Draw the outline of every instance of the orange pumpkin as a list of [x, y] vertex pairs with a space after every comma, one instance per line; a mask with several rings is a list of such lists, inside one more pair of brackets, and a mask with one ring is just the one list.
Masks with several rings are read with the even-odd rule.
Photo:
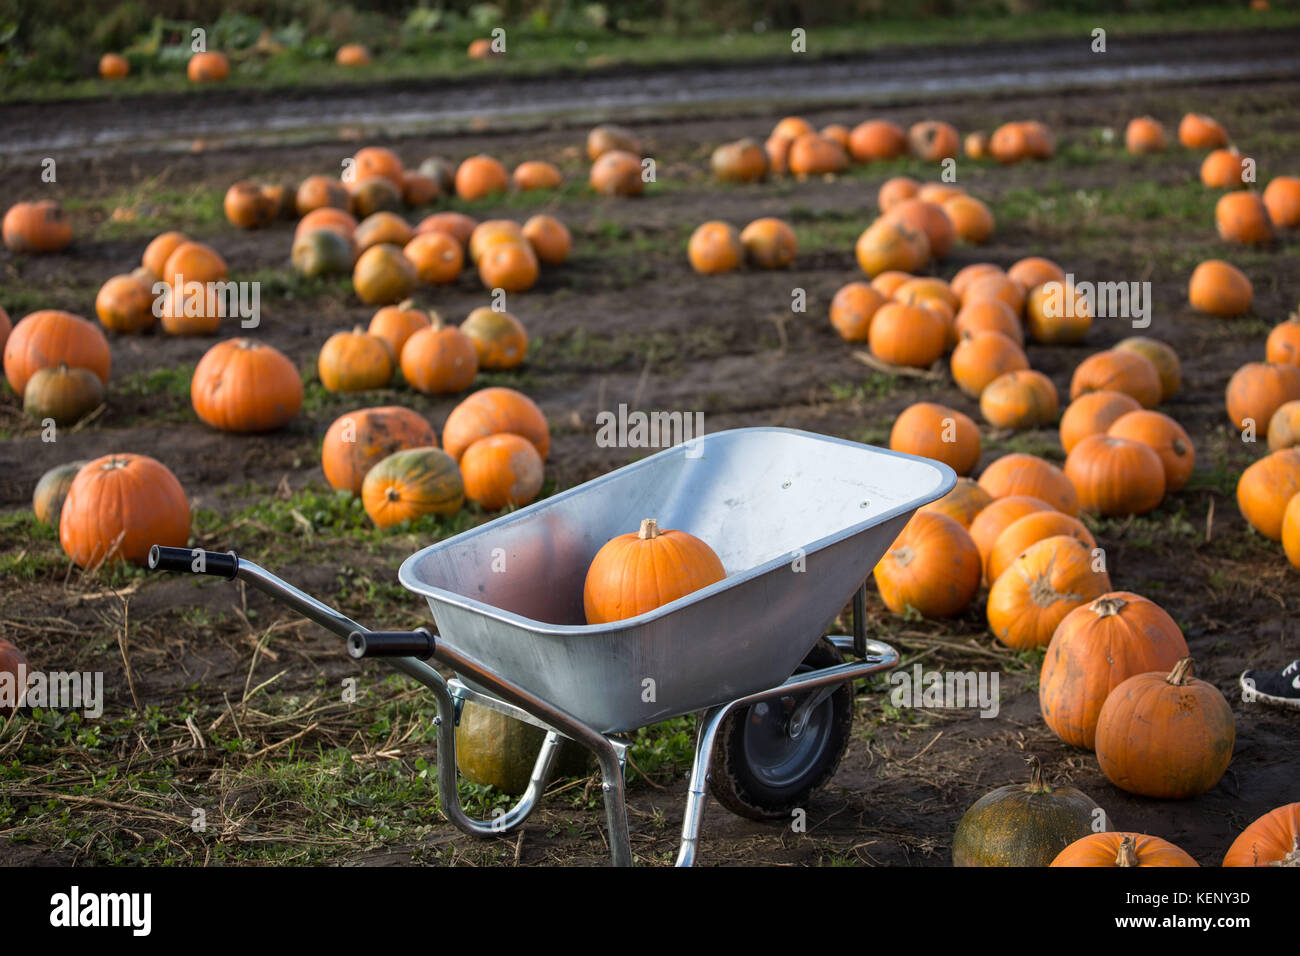
[[777, 176], [784, 176], [788, 169], [788, 157], [793, 138], [781, 135], [773, 135], [764, 142], [764, 149], [768, 163], [768, 168], [771, 174]]
[[1001, 643], [1016, 650], [1047, 646], [1060, 623], [1070, 611], [1110, 590], [1110, 581], [1105, 571], [1094, 570], [1093, 552], [1073, 536], [1053, 536], [1034, 543], [1017, 557], [994, 582], [989, 592], [987, 614], [990, 630]]
[[379, 338], [386, 342], [392, 355], [399, 357], [406, 342], [415, 331], [431, 326], [430, 317], [424, 312], [415, 308], [411, 299], [394, 306], [387, 306], [378, 310], [372, 318], [367, 331], [371, 336]]
[[1096, 547], [1096, 541], [1087, 529], [1078, 519], [1054, 510], [1040, 510], [1025, 515], [1012, 522], [997, 537], [984, 562], [985, 582], [991, 584], [1031, 545], [1046, 538], [1063, 535], [1077, 539], [1091, 551]]
[[1103, 390], [1082, 395], [1068, 406], [1061, 418], [1059, 433], [1063, 449], [1068, 455], [1081, 440], [1091, 435], [1106, 434], [1112, 424], [1125, 414], [1141, 410], [1141, 406], [1132, 396], [1119, 392]]
[[362, 483], [361, 496], [364, 508], [373, 522], [380, 528], [389, 528], [406, 521], [414, 521], [427, 515], [450, 515], [460, 510], [465, 500], [465, 487], [461, 472], [454, 460], [442, 450], [431, 447], [418, 447], [397, 451], [385, 457], [369, 469]]
[[207, 351], [197, 365], [191, 381], [190, 392], [192, 405], [200, 420], [217, 429], [239, 433], [264, 432], [282, 427], [296, 416], [302, 404], [304, 391], [302, 381], [295, 365], [277, 349], [252, 339], [236, 338], [216, 345]]
[[995, 500], [977, 482], [969, 478], [961, 477], [957, 482], [953, 489], [943, 497], [920, 508], [918, 512], [934, 512], [951, 518], [963, 527], [969, 529], [980, 512]]
[[1063, 284], [1067, 283], [1067, 276], [1062, 268], [1052, 260], [1042, 257], [1033, 256], [1020, 259], [1006, 270], [1007, 277], [1017, 282], [1028, 292], [1047, 282], [1057, 282]]
[[386, 179], [400, 190], [403, 184], [403, 164], [396, 154], [387, 148], [370, 146], [360, 149], [353, 158], [351, 170], [351, 181], [357, 183], [376, 177]]
[[1092, 750], [1094, 746], [1098, 719], [1108, 695], [1127, 678], [1140, 673], [1170, 669], [1189, 652], [1183, 633], [1171, 616], [1155, 602], [1133, 592], [1120, 591], [1104, 594], [1072, 611], [1059, 623], [1042, 664], [1039, 682], [1040, 709], [1047, 725], [1064, 743]]
[[212, 51], [193, 53], [187, 64], [187, 76], [190, 82], [199, 83], [220, 82], [226, 80], [229, 75], [229, 60], [223, 53]]
[[977, 262], [964, 267], [954, 274], [948, 285], [958, 297], [960, 304], [965, 305], [965, 296], [970, 284], [978, 277], [993, 274], [1005, 275], [1004, 270], [995, 264], [986, 262]]
[[939, 301], [950, 310], [950, 314], [954, 315], [960, 304], [959, 298], [944, 280], [937, 278], [921, 277], [907, 279], [894, 290], [893, 297], [900, 303], [910, 305], [922, 305], [932, 301]]
[[969, 474], [977, 464], [982, 450], [978, 428], [970, 418], [959, 411], [935, 403], [921, 402], [910, 406], [899, 415], [892, 427], [889, 446], [893, 450], [945, 462], [959, 475]]
[[866, 282], [853, 281], [840, 288], [832, 299], [829, 312], [831, 324], [843, 339], [850, 342], [862, 342], [868, 340], [871, 321], [876, 312], [887, 302], [887, 298]]
[[954, 379], [961, 390], [972, 397], [979, 398], [985, 388], [993, 381], [1008, 372], [1029, 369], [1029, 362], [1021, 348], [999, 331], [980, 331], [964, 336], [952, 353], [950, 367]]
[[642, 520], [639, 532], [617, 536], [602, 546], [593, 559], [584, 583], [584, 607], [587, 624], [603, 624], [643, 614], [724, 579], [726, 572], [719, 558], [705, 542], [683, 531], [659, 529], [655, 518]]
[[81, 317], [60, 310], [42, 310], [30, 314], [18, 322], [7, 339], [4, 350], [4, 371], [10, 385], [18, 395], [22, 395], [31, 376], [42, 368], [64, 364], [72, 368], [86, 368], [95, 373], [102, 383], [107, 384], [111, 365], [111, 356], [107, 341], [100, 329]]
[[499, 161], [490, 156], [480, 154], [465, 159], [457, 169], [455, 176], [455, 190], [458, 197], [470, 201], [480, 200], [495, 194], [507, 192], [509, 184], [509, 178], [505, 168]]
[[166, 261], [179, 245], [189, 241], [186, 235], [177, 231], [170, 231], [159, 235], [149, 242], [142, 256], [142, 266], [158, 277], [162, 276], [165, 270]]
[[385, 243], [403, 247], [412, 240], [414, 234], [412, 228], [401, 216], [389, 211], [379, 211], [368, 216], [358, 224], [353, 234], [353, 239], [359, 253], [373, 246]]
[[1223, 867], [1286, 866], [1300, 866], [1300, 802], [1295, 802], [1272, 810], [1255, 820], [1234, 840], [1223, 860]]
[[1072, 400], [1092, 391], [1120, 391], [1133, 397], [1145, 408], [1151, 408], [1159, 404], [1163, 392], [1159, 374], [1153, 363], [1143, 355], [1131, 351], [1110, 349], [1088, 357], [1076, 367], [1071, 379], [1070, 395]]
[[1232, 148], [1212, 150], [1206, 157], [1200, 169], [1200, 178], [1207, 187], [1219, 189], [1240, 189], [1246, 181], [1243, 178], [1248, 165], [1254, 161], [1247, 157], [1243, 157], [1236, 148]]
[[1266, 341], [1266, 362], [1296, 365], [1300, 366], [1300, 312], [1296, 312], [1272, 329]]
[[713, 274], [734, 270], [742, 263], [745, 253], [744, 246], [736, 229], [728, 223], [720, 221], [710, 221], [702, 224], [694, 230], [688, 242], [688, 258], [694, 271], [701, 274]]
[[1194, 867], [1199, 866], [1192, 857], [1178, 847], [1160, 838], [1136, 833], [1102, 832], [1083, 837], [1068, 846], [1051, 862], [1050, 867]]
[[1135, 352], [1144, 356], [1155, 366], [1161, 382], [1161, 402], [1167, 401], [1176, 394], [1181, 386], [1181, 365], [1177, 354], [1172, 347], [1161, 341], [1136, 335], [1122, 340], [1114, 346], [1118, 350]]
[[408, 208], [416, 208], [430, 205], [441, 196], [441, 188], [436, 180], [430, 175], [415, 171], [407, 170], [403, 172], [401, 190], [402, 201]]
[[1275, 226], [1282, 228], [1292, 228], [1300, 226], [1300, 177], [1286, 176], [1277, 176], [1270, 181], [1263, 194], [1263, 200], [1270, 219]]
[[1274, 229], [1267, 209], [1259, 195], [1245, 190], [1223, 194], [1216, 205], [1215, 220], [1219, 236], [1226, 241], [1244, 244], [1270, 244], [1274, 238]]
[[1006, 303], [1018, 317], [1023, 314], [1026, 296], [1022, 286], [1004, 274], [987, 272], [973, 278], [965, 288], [962, 298], [963, 305], [987, 299], [997, 299]]
[[887, 120], [876, 119], [863, 122], [853, 128], [848, 137], [848, 149], [853, 159], [862, 163], [895, 159], [905, 154], [908, 148], [907, 136], [900, 126]]
[[1240, 512], [1256, 530], [1273, 541], [1281, 541], [1285, 512], [1292, 498], [1300, 493], [1300, 448], [1286, 448], [1271, 453], [1248, 467], [1242, 474], [1237, 486], [1237, 498]]
[[1032, 131], [1026, 124], [1019, 122], [1011, 122], [998, 127], [991, 136], [989, 143], [989, 151], [998, 162], [1004, 164], [1013, 164], [1031, 157], [1033, 150], [1031, 143]]
[[571, 234], [565, 225], [554, 217], [542, 213], [531, 217], [524, 223], [521, 232], [531, 247], [540, 262], [549, 265], [559, 265], [566, 261], [570, 253], [572, 244]]
[[1065, 471], [1078, 493], [1081, 509], [1107, 516], [1144, 514], [1160, 506], [1166, 491], [1164, 466], [1158, 454], [1150, 447], [1140, 442], [1107, 435], [1089, 435], [1074, 446], [1066, 459]]
[[760, 268], [769, 269], [781, 268], [793, 263], [797, 250], [797, 241], [794, 233], [788, 224], [777, 218], [767, 217], [755, 220], [747, 225], [740, 235], [740, 240], [750, 262]]
[[960, 148], [960, 140], [956, 129], [946, 122], [930, 120], [917, 123], [910, 127], [907, 134], [909, 147], [914, 156], [926, 162], [939, 162], [945, 159], [956, 157]]
[[797, 137], [790, 143], [787, 159], [787, 168], [791, 173], [800, 178], [837, 173], [846, 168], [848, 164], [847, 154], [841, 145], [814, 132], [809, 132]]
[[904, 200], [894, 205], [882, 218], [902, 223], [912, 230], [923, 232], [928, 240], [930, 255], [934, 258], [945, 258], [950, 251], [955, 237], [955, 231], [951, 221], [940, 205], [917, 198]]
[[507, 292], [521, 292], [530, 289], [536, 282], [540, 273], [538, 260], [530, 244], [525, 239], [496, 241], [488, 247], [478, 262], [479, 277], [487, 289], [501, 289]]
[[589, 176], [589, 184], [594, 191], [603, 195], [632, 197], [641, 195], [645, 189], [642, 161], [636, 154], [622, 150], [614, 150], [603, 154], [593, 162]]
[[1274, 451], [1300, 446], [1300, 400], [1292, 400], [1280, 406], [1270, 419], [1267, 436], [1269, 450]]
[[1088, 300], [1071, 284], [1050, 280], [1035, 287], [1028, 295], [1025, 302], [1025, 321], [1029, 332], [1035, 341], [1046, 344], [1076, 344], [1083, 341], [1092, 323], [1092, 317]]
[[445, 285], [455, 280], [462, 270], [464, 255], [461, 245], [449, 234], [437, 231], [428, 231], [414, 236], [403, 248], [403, 255], [411, 264], [418, 280], [435, 285]]
[[414, 289], [417, 278], [415, 266], [405, 256], [401, 247], [381, 243], [368, 249], [358, 257], [353, 270], [353, 287], [362, 302], [369, 305], [383, 305], [399, 302], [409, 297]]
[[947, 338], [947, 325], [934, 313], [925, 309], [896, 302], [888, 302], [877, 311], [872, 319], [868, 335], [869, 348], [872, 354], [881, 361], [894, 365], [927, 368], [943, 355]]
[[634, 133], [624, 127], [612, 124], [602, 124], [590, 129], [586, 142], [587, 157], [593, 161], [611, 151], [620, 150], [640, 156], [642, 149], [641, 143]]
[[1276, 411], [1289, 401], [1300, 399], [1300, 366], [1255, 361], [1242, 366], [1230, 378], [1225, 394], [1228, 417], [1238, 429], [1246, 429], [1250, 424], [1257, 433], [1266, 431]]
[[954, 322], [954, 330], [959, 338], [985, 331], [989, 331], [1001, 333], [1022, 349], [1024, 345], [1023, 332], [1020, 322], [1009, 305], [999, 299], [985, 299], [962, 306], [956, 315]]
[[129, 75], [130, 69], [129, 61], [122, 55], [110, 52], [103, 55], [99, 61], [98, 70], [100, 77], [107, 80], [118, 80], [123, 79]]
[[444, 430], [443, 448], [458, 461], [468, 446], [480, 438], [499, 433], [517, 434], [529, 440], [537, 449], [543, 460], [548, 456], [550, 444], [549, 426], [541, 411], [531, 399], [516, 390], [500, 387], [492, 387], [475, 392], [459, 404], [448, 417]]
[[440, 232], [452, 236], [464, 250], [467, 246], [470, 238], [478, 223], [475, 219], [461, 213], [453, 212], [442, 212], [428, 216], [419, 223], [416, 228], [417, 236], [430, 232]]
[[1239, 270], [1230, 264], [1221, 260], [1208, 260], [1197, 265], [1189, 281], [1189, 303], [1197, 310], [1208, 314], [1225, 317], [1241, 315], [1250, 311], [1253, 300], [1253, 288], [1248, 278]]
[[892, 298], [898, 289], [914, 278], [910, 273], [896, 270], [889, 270], [880, 273], [871, 280], [870, 286], [887, 299]]
[[413, 410], [398, 405], [359, 409], [341, 416], [332, 423], [325, 436], [322, 448], [322, 466], [325, 477], [332, 488], [360, 495], [365, 477], [375, 464], [398, 450], [437, 446], [437, 437], [433, 428], [425, 418]]
[[371, 55], [365, 46], [355, 43], [349, 43], [340, 46], [336, 53], [335, 60], [337, 65], [348, 68], [366, 66], [371, 63]]
[[183, 547], [189, 539], [191, 524], [190, 506], [182, 486], [171, 471], [151, 457], [133, 454], [114, 454], [95, 459], [81, 469], [73, 481], [63, 505], [59, 525], [60, 541], [66, 555], [79, 567], [91, 569], [120, 559], [143, 566], [152, 545]]
[[524, 239], [520, 225], [513, 220], [503, 219], [490, 219], [477, 224], [471, 235], [466, 249], [469, 259], [477, 265], [489, 247], [503, 241], [519, 241]]
[[348, 192], [342, 183], [335, 179], [322, 175], [313, 175], [306, 178], [299, 186], [295, 195], [295, 207], [299, 216], [304, 216], [318, 209], [325, 208], [333, 208], [346, 212], [350, 204]]
[[941, 207], [944, 213], [951, 222], [956, 237], [968, 243], [979, 244], [986, 242], [994, 232], [995, 226], [994, 216], [987, 205], [974, 197], [962, 195], [953, 197], [945, 201]]
[[980, 395], [981, 414], [994, 428], [1025, 429], [1047, 426], [1055, 422], [1059, 407], [1059, 401], [1055, 386], [1048, 377], [1035, 370], [1023, 369], [1005, 373], [986, 385]]
[[1132, 118], [1126, 127], [1125, 138], [1126, 149], [1132, 154], [1140, 155], [1164, 152], [1167, 146], [1167, 140], [1164, 127], [1159, 121], [1149, 116]]
[[1188, 149], [1207, 150], [1225, 147], [1228, 145], [1228, 136], [1223, 127], [1213, 118], [1204, 114], [1188, 113], [1181, 120], [1178, 133], [1180, 143]]
[[158, 320], [153, 311], [154, 299], [151, 286], [146, 284], [133, 274], [114, 276], [102, 286], [97, 295], [95, 305], [96, 313], [104, 327], [117, 332], [128, 333], [146, 330], [153, 327]]
[[1028, 495], [1015, 495], [994, 499], [980, 510], [971, 521], [969, 529], [981, 557], [981, 567], [986, 566], [996, 541], [1010, 525], [1027, 515], [1040, 511], [1056, 511], [1047, 501]]
[[871, 277], [886, 271], [916, 272], [930, 260], [930, 246], [927, 234], [922, 230], [912, 228], [903, 222], [882, 217], [877, 220], [860, 235], [855, 245], [855, 256], [860, 268]]
[[549, 162], [533, 160], [519, 164], [515, 169], [511, 177], [516, 189], [526, 191], [555, 189], [561, 186], [563, 178], [558, 168]]
[[480, 306], [472, 311], [460, 328], [473, 342], [478, 354], [478, 367], [490, 370], [502, 370], [514, 368], [523, 363], [528, 347], [528, 338], [523, 325], [510, 313]]
[[527, 440], [515, 434], [503, 433], [478, 439], [467, 448], [460, 459], [460, 466], [464, 477], [466, 497], [488, 511], [496, 511], [508, 506], [521, 507], [535, 500], [543, 485], [543, 462], [535, 447]]
[[894, 206], [903, 201], [916, 197], [921, 184], [914, 179], [905, 176], [891, 177], [883, 183], [877, 193], [877, 204], [881, 214], [889, 212]]
[[188, 284], [194, 282], [203, 284], [220, 282], [228, 279], [228, 268], [223, 257], [208, 245], [192, 241], [187, 241], [178, 245], [166, 259], [160, 278], [170, 286], [183, 288], [188, 293]]
[[329, 206], [324, 206], [311, 211], [304, 215], [295, 229], [295, 237], [299, 237], [317, 229], [328, 229], [346, 238], [352, 245], [358, 221], [346, 210]]
[[1162, 670], [1136, 674], [1117, 686], [1106, 699], [1098, 718], [1095, 746], [1099, 766], [1113, 784], [1131, 793], [1163, 799], [1187, 799], [1208, 791], [1220, 781], [1230, 762], [1235, 739], [1235, 723], [1230, 705], [1215, 686], [1192, 676], [1193, 658], [1184, 656], [1167, 674]]
[[223, 199], [223, 210], [228, 222], [246, 230], [264, 227], [274, 221], [278, 212], [278, 208], [271, 197], [264, 192], [260, 186], [248, 181], [239, 181], [230, 186]]
[[430, 394], [451, 394], [464, 391], [471, 386], [478, 372], [479, 360], [475, 342], [460, 328], [431, 326], [416, 332], [409, 337], [401, 353], [401, 367], [404, 378], [415, 390]]
[[103, 404], [103, 384], [92, 371], [82, 368], [70, 368], [64, 364], [38, 369], [29, 379], [23, 394], [23, 411], [39, 423], [51, 418], [57, 425], [72, 425]]
[[762, 145], [755, 140], [747, 138], [718, 146], [711, 155], [710, 165], [716, 179], [723, 182], [758, 182], [767, 177], [770, 164], [767, 154]]
[[919, 512], [914, 515], [872, 572], [882, 601], [894, 614], [902, 616], [912, 609], [926, 618], [943, 618], [961, 614], [974, 598], [980, 586], [980, 556], [968, 532], [957, 522], [946, 516], [929, 512]]
[[11, 251], [30, 254], [53, 253], [61, 251], [69, 245], [72, 239], [72, 229], [60, 205], [52, 200], [43, 200], [35, 202], [19, 202], [6, 211], [1, 228], [4, 243]]
[[980, 484], [996, 498], [1015, 496], [1031, 496], [1046, 502], [1054, 508], [1072, 516], [1078, 515], [1079, 503], [1074, 487], [1062, 470], [1044, 459], [1024, 453], [1009, 453], [995, 460], [981, 473]]
[[1112, 424], [1106, 432], [1109, 437], [1139, 442], [1151, 448], [1160, 459], [1164, 469], [1166, 493], [1174, 493], [1186, 485], [1195, 464], [1195, 451], [1191, 440], [1184, 429], [1170, 417], [1156, 411], [1140, 410], [1124, 414]]
[[828, 124], [819, 131], [819, 135], [828, 140], [838, 145], [847, 152], [849, 148], [849, 138], [850, 132], [848, 128], [841, 124]]
[[371, 335], [358, 326], [350, 332], [338, 332], [326, 340], [318, 355], [318, 371], [323, 387], [332, 392], [352, 392], [383, 388], [391, 381], [395, 365], [395, 359], [387, 342], [380, 337]]
[[920, 184], [915, 198], [941, 206], [949, 200], [966, 193], [961, 187], [952, 184], [932, 181]]

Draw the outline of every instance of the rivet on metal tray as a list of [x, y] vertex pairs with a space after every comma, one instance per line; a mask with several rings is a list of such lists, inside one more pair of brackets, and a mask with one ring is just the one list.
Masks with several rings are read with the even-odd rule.
[[870, 504], [869, 500], [863, 500], [860, 504], [860, 508], [868, 508]]
[[784, 489], [787, 489], [791, 487], [791, 481], [787, 479], [783, 482], [781, 487]]

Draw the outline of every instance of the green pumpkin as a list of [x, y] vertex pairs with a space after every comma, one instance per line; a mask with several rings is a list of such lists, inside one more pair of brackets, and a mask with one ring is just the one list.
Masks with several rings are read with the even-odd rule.
[[82, 460], [59, 465], [45, 473], [39, 481], [33, 495], [33, 509], [38, 521], [58, 529], [63, 504], [74, 478], [87, 461]]
[[1090, 797], [1073, 787], [1052, 787], [1043, 781], [1041, 763], [1031, 755], [1032, 774], [1030, 783], [1001, 786], [982, 797], [965, 812], [957, 826], [953, 841], [953, 862], [955, 866], [1048, 866], [1064, 847], [1097, 831], [1098, 823], [1104, 831], [1110, 829], [1109, 821]]
[[[512, 796], [522, 794], [527, 786], [545, 734], [543, 730], [467, 700], [464, 705], [456, 733], [456, 754], [458, 767], [462, 775], [474, 783], [490, 785]], [[554, 762], [551, 779], [586, 776], [591, 764], [591, 753], [574, 741], [564, 740]]]
[[24, 411], [37, 420], [51, 419], [58, 425], [72, 425], [102, 404], [104, 399], [103, 384], [95, 373], [85, 368], [71, 368], [65, 364], [41, 368], [29, 378], [24, 391]]
[[294, 269], [305, 276], [312, 277], [351, 273], [355, 257], [352, 242], [331, 229], [320, 228], [308, 231], [294, 240], [291, 253], [291, 259]]

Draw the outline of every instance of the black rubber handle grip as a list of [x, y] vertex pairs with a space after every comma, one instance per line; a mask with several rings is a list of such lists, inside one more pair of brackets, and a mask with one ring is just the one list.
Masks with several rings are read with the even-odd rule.
[[239, 565], [237, 556], [233, 551], [226, 553], [184, 548], [168, 547], [153, 545], [148, 556], [148, 569], [211, 575], [232, 579], [236, 577]]
[[350, 634], [347, 641], [347, 650], [350, 657], [357, 660], [370, 657], [415, 657], [423, 660], [432, 656], [435, 646], [435, 638], [426, 628], [420, 628], [413, 631], [355, 631]]

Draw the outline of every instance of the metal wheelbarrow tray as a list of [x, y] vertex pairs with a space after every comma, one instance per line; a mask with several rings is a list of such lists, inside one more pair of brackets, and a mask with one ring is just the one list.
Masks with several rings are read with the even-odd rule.
[[[346, 638], [353, 657], [382, 656], [433, 690], [439, 702], [439, 784], [445, 810], [456, 825], [477, 836], [507, 832], [523, 822], [543, 792], [562, 734], [590, 748], [600, 763], [613, 862], [630, 863], [622, 769], [626, 741], [611, 737], [676, 716], [702, 711], [678, 863], [692, 863], [708, 784], [711, 756], [720, 739], [731, 741], [744, 777], [750, 760], [762, 792], [762, 746], [726, 731], [737, 719], [778, 724], [783, 742], [827, 732], [832, 695], [858, 677], [893, 667], [899, 658], [893, 648], [864, 638], [863, 582], [917, 507], [948, 493], [956, 475], [941, 463], [792, 429], [757, 427], [713, 433], [669, 449], [419, 551], [402, 563], [398, 580], [429, 603], [438, 632], [372, 632], [236, 555], [155, 547], [149, 567], [240, 577]], [[582, 595], [586, 572], [595, 553], [609, 538], [634, 530], [647, 517], [702, 538], [719, 555], [728, 577], [643, 615], [603, 625], [585, 625]], [[455, 723], [467, 698], [549, 730], [526, 792], [512, 810], [491, 822], [470, 820], [456, 802]], [[854, 638], [833, 637], [833, 667], [808, 664], [831, 623], [848, 602], [854, 602]], [[423, 660], [432, 657], [453, 670], [459, 679], [448, 682]], [[854, 650], [859, 661], [846, 664], [836, 651]]]

